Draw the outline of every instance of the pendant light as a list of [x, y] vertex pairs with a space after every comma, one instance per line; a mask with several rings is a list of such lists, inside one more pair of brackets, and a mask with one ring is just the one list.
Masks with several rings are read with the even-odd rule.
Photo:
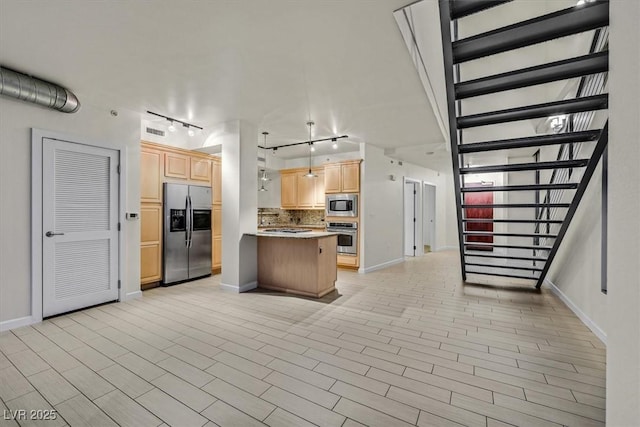
[[312, 127], [315, 123], [312, 121], [308, 121], [307, 124], [309, 127], [309, 147], [310, 145], [309, 154], [309, 166], [308, 173], [304, 176], [308, 178], [313, 178], [317, 176], [312, 172], [311, 167], [312, 162], [311, 155], [312, 151], [314, 151], [313, 149], [312, 134]]
[[338, 148], [337, 139], [338, 138], [332, 138], [331, 141], [333, 142], [332, 147], [334, 150]]
[[[261, 178], [260, 176], [261, 181], [269, 181], [272, 179], [268, 178], [268, 177], [265, 169], [261, 169]], [[262, 133], [264, 137], [264, 146], [263, 146], [266, 153], [267, 147], [267, 138], [268, 132], [264, 131]], [[260, 191], [267, 191], [266, 189], [262, 190], [261, 188]], [[266, 154], [265, 157], [266, 159]]]

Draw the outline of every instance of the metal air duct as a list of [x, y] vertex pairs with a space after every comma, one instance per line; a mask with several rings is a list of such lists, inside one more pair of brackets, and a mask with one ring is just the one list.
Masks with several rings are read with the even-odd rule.
[[36, 104], [63, 112], [68, 113], [75, 113], [80, 107], [79, 101], [75, 95], [67, 89], [55, 84], [38, 79], [0, 66], [0, 94]]

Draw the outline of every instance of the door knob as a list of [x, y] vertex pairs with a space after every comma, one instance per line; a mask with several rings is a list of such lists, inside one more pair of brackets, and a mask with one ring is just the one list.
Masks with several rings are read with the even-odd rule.
[[52, 237], [56, 235], [64, 235], [64, 233], [57, 233], [50, 231], [49, 231], [45, 233], [46, 237]]

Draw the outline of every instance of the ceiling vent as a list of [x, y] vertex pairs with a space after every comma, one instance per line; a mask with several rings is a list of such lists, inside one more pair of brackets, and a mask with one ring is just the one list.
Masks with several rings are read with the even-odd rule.
[[162, 130], [157, 129], [149, 127], [146, 127], [146, 131], [147, 133], [163, 137], [165, 136], [165, 132]]
[[68, 113], [75, 113], [80, 107], [79, 101], [75, 95], [67, 89], [55, 84], [29, 76], [25, 74], [2, 67], [0, 67], [0, 94], [63, 112]]

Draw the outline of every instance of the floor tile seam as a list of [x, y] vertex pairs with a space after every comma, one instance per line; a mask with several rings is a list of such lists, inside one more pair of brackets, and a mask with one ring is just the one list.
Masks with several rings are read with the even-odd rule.
[[[368, 408], [374, 411], [395, 419], [403, 423], [417, 425], [420, 413], [421, 410], [410, 405], [405, 403], [394, 400], [395, 399], [386, 398], [395, 402], [403, 404], [417, 410], [418, 414], [415, 421], [412, 424], [395, 416], [383, 411], [379, 408], [372, 407], [367, 404], [357, 401], [345, 396], [340, 395], [340, 398], [336, 404], [336, 407], [339, 402], [343, 399], [350, 401], [357, 404]], [[338, 414], [344, 416], [348, 418], [347, 416], [336, 412]]]
[[[532, 404], [542, 406], [551, 410], [561, 412], [570, 416], [574, 416], [597, 422], [604, 423], [605, 421], [592, 418], [591, 417], [575, 413], [565, 409], [559, 409], [555, 407], [547, 405], [543, 403], [536, 402], [526, 399], [525, 401]], [[535, 416], [535, 415], [528, 414], [524, 412], [513, 409], [495, 403], [496, 406], [509, 409], [531, 416]], [[539, 418], [545, 419], [547, 421], [562, 424], [562, 422], [536, 416]], [[574, 403], [581, 404], [578, 402], [572, 402]], [[508, 397], [512, 396], [502, 395]], [[496, 394], [501, 394], [500, 392]]]

